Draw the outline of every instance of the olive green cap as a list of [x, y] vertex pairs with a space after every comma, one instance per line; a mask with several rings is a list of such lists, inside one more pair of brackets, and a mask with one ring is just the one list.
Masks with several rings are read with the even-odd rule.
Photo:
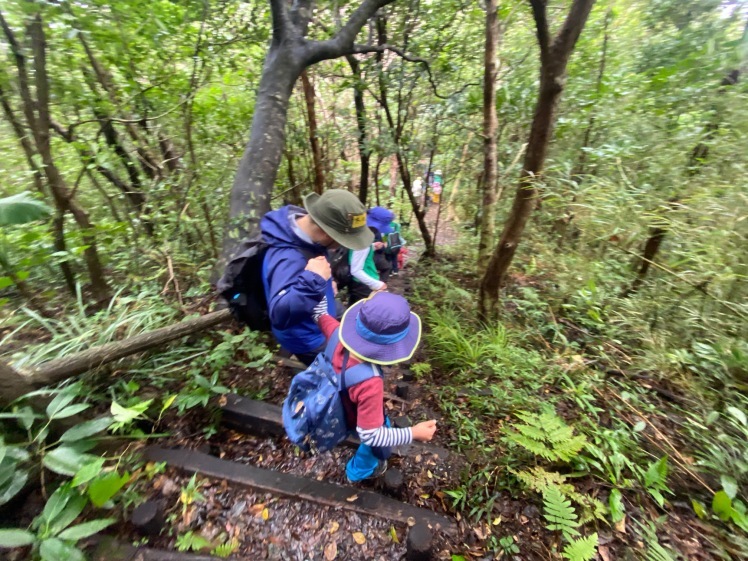
[[343, 189], [332, 189], [326, 191], [321, 195], [312, 193], [304, 197], [304, 206], [316, 224], [335, 241], [342, 246], [354, 250], [362, 250], [370, 246], [374, 240], [374, 235], [366, 224], [366, 208], [353, 193]]

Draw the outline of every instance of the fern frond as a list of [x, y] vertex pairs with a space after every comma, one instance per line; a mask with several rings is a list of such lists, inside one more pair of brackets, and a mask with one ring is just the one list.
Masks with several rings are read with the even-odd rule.
[[549, 523], [546, 527], [551, 530], [560, 530], [566, 539], [570, 540], [572, 536], [579, 536], [578, 528], [579, 524], [577, 516], [569, 500], [563, 495], [558, 487], [554, 486], [549, 486], [543, 494], [544, 502], [544, 516]]
[[507, 438], [512, 442], [531, 452], [536, 456], [540, 456], [546, 459], [551, 460], [555, 459], [555, 456], [551, 450], [544, 444], [519, 433], [510, 433]]
[[577, 435], [563, 441], [554, 442], [553, 450], [559, 458], [565, 461], [569, 461], [576, 457], [585, 445], [587, 441], [585, 435]]
[[596, 555], [598, 542], [598, 537], [597, 532], [587, 537], [578, 539], [571, 541], [564, 549], [562, 555], [565, 558], [571, 561], [589, 561]]
[[522, 412], [517, 413], [517, 417], [524, 422], [513, 425], [507, 432], [507, 440], [522, 447], [536, 455], [550, 461], [569, 461], [576, 457], [588, 441], [584, 435], [574, 435], [574, 429], [569, 426], [553, 411], [547, 411], [539, 415]]
[[564, 494], [571, 496], [570, 493], [574, 493], [574, 487], [566, 482], [566, 477], [558, 472], [552, 472], [546, 471], [543, 467], [537, 466], [527, 470], [511, 472], [526, 486], [532, 490], [541, 494], [550, 486], [556, 486]]

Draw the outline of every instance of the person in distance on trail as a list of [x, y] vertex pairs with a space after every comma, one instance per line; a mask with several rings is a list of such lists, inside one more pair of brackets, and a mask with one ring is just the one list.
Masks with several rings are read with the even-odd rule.
[[263, 237], [269, 246], [264, 257], [262, 274], [272, 332], [282, 347], [308, 366], [325, 346], [325, 336], [312, 318], [313, 310], [323, 301], [332, 315], [336, 312], [330, 265], [327, 258], [327, 250], [340, 246], [356, 250], [371, 247], [373, 235], [366, 224], [366, 208], [352, 192], [340, 189], [331, 189], [320, 195], [313, 193], [304, 198], [305, 209], [289, 205], [265, 214], [259, 224]]
[[419, 423], [411, 427], [392, 428], [384, 411], [384, 385], [381, 366], [392, 365], [408, 360], [412, 357], [420, 341], [421, 333], [421, 322], [419, 317], [410, 310], [407, 300], [401, 296], [385, 292], [377, 292], [369, 298], [358, 302], [346, 311], [340, 322], [330, 315], [324, 300], [314, 309], [314, 318], [328, 340], [337, 336], [338, 342], [331, 358], [333, 368], [340, 377], [342, 371], [362, 363], [371, 365], [377, 375], [343, 390], [342, 395], [348, 428], [357, 432], [361, 443], [355, 454], [346, 464], [346, 476], [350, 482], [357, 482], [382, 475], [386, 469], [392, 447], [408, 444], [414, 440], [427, 442], [431, 440], [436, 430], [436, 420], [431, 420]]

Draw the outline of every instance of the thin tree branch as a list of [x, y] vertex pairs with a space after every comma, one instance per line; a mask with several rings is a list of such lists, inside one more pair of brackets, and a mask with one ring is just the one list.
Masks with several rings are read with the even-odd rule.
[[426, 70], [431, 87], [433, 92], [436, 97], [441, 99], [446, 100], [465, 91], [468, 87], [479, 86], [482, 84], [473, 82], [464, 85], [458, 90], [446, 96], [439, 94], [437, 88], [429, 62], [425, 59], [409, 55], [399, 48], [388, 44], [382, 45], [354, 45], [353, 54], [381, 53], [387, 51], [391, 51], [403, 59], [409, 62], [422, 64]]
[[308, 66], [321, 61], [340, 57], [354, 53], [354, 40], [363, 26], [379, 9], [393, 2], [395, 0], [364, 0], [360, 5], [351, 15], [347, 21], [331, 40], [319, 41], [305, 41], [305, 47], [307, 52], [305, 58]]

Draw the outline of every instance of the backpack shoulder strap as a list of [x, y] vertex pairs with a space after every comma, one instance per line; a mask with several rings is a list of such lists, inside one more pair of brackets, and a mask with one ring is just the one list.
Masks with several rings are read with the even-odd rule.
[[372, 363], [367, 362], [363, 362], [344, 371], [340, 378], [340, 389], [344, 390], [374, 377], [382, 376], [382, 373], [378, 366]]
[[339, 342], [339, 326], [333, 332], [328, 342], [324, 352], [330, 361], [333, 359], [335, 350]]

